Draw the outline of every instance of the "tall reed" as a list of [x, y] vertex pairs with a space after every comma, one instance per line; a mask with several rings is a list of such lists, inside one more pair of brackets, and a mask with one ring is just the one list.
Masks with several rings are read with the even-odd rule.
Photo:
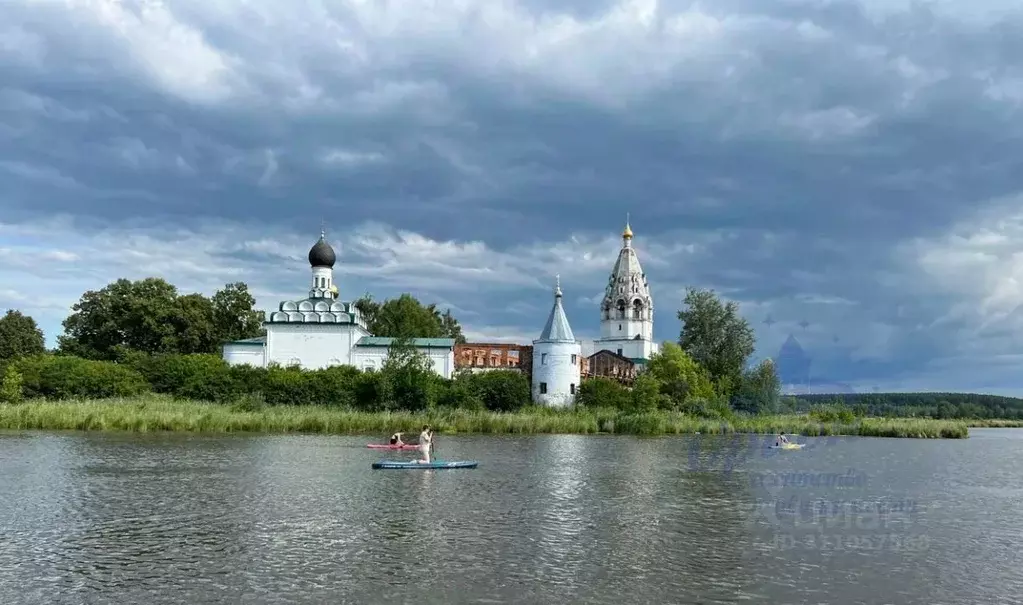
[[817, 422], [807, 416], [785, 415], [741, 417], [731, 420], [715, 420], [673, 412], [653, 412], [630, 414], [608, 409], [581, 409], [555, 410], [532, 407], [505, 413], [441, 408], [423, 412], [364, 412], [316, 406], [223, 405], [191, 401], [176, 401], [160, 395], [135, 398], [95, 400], [31, 401], [19, 404], [0, 404], [0, 429], [95, 430], [148, 432], [157, 431], [354, 434], [381, 435], [397, 430], [414, 430], [427, 423], [441, 433], [523, 434], [589, 434], [604, 433], [641, 435], [747, 433], [765, 434], [780, 433], [809, 435], [852, 435], [880, 437], [939, 438], [967, 438], [967, 424], [961, 421], [908, 418], [883, 419], [869, 418], [851, 422]]

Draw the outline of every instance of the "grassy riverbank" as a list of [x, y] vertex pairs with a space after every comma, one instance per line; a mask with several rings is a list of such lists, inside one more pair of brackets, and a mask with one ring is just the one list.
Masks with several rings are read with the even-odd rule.
[[1023, 428], [1023, 420], [989, 419], [972, 419], [964, 421], [968, 427], [983, 428]]
[[851, 423], [819, 423], [806, 416], [780, 415], [741, 417], [728, 421], [702, 418], [669, 412], [626, 414], [613, 410], [580, 409], [563, 411], [531, 408], [516, 412], [503, 413], [440, 409], [422, 413], [404, 412], [370, 413], [314, 406], [270, 406], [250, 411], [237, 406], [173, 400], [159, 395], [139, 398], [74, 401], [33, 401], [12, 405], [0, 405], [0, 429], [99, 430], [146, 432], [160, 431], [352, 434], [381, 435], [397, 430], [414, 430], [427, 423], [440, 433], [573, 434], [609, 433], [641, 435], [743, 433], [768, 434], [781, 432], [811, 436], [832, 435], [920, 438], [967, 438], [968, 430], [966, 422], [909, 418], [884, 419], [870, 418]]

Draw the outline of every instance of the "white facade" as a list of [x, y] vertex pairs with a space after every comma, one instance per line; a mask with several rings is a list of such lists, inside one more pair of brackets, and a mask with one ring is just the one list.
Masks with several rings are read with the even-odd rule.
[[235, 365], [246, 364], [258, 367], [266, 367], [265, 354], [266, 350], [264, 337], [226, 343], [223, 348], [223, 358], [231, 365]]
[[562, 305], [562, 293], [559, 285], [555, 290], [555, 301], [546, 324], [539, 338], [533, 342], [532, 379], [532, 398], [535, 403], [556, 407], [563, 407], [573, 404], [580, 384], [581, 376], [580, 369], [581, 343], [575, 339]]
[[[364, 370], [380, 370], [387, 357], [389, 348], [394, 339], [372, 336], [355, 303], [338, 301], [338, 289], [333, 280], [334, 252], [322, 235], [310, 251], [311, 281], [309, 297], [303, 300], [281, 302], [277, 311], [270, 313], [264, 325], [267, 334], [263, 337], [227, 343], [223, 346], [223, 358], [231, 365], [244, 364], [265, 368], [270, 365], [297, 366], [306, 369], [320, 369], [332, 366], [347, 365]], [[412, 344], [429, 358], [438, 374], [449, 379], [454, 371], [454, 339], [430, 338], [416, 338]]]
[[600, 308], [601, 318], [601, 339], [584, 343], [583, 354], [589, 356], [601, 350], [608, 350], [633, 360], [641, 364], [649, 360], [651, 356], [659, 351], [659, 344], [653, 340], [653, 322], [654, 306], [647, 279], [640, 264], [638, 256], [632, 245], [633, 234], [628, 222], [622, 235], [623, 244], [611, 273]]

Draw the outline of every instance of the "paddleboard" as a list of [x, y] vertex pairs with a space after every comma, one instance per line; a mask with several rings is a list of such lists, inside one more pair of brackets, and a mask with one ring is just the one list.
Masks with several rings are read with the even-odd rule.
[[796, 450], [801, 449], [806, 445], [804, 444], [788, 443], [780, 445], [775, 445], [767, 446], [771, 449]]
[[419, 446], [415, 444], [367, 444], [366, 448], [379, 449], [402, 450], [411, 450], [418, 449]]
[[469, 469], [478, 467], [478, 462], [474, 461], [435, 461], [427, 463], [412, 461], [379, 461], [372, 464], [372, 469]]

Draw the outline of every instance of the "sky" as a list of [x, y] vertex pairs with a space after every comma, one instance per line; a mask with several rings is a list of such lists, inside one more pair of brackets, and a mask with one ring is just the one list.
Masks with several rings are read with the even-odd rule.
[[792, 334], [812, 361], [811, 376], [821, 390], [969, 391], [1021, 395], [1023, 354], [1023, 5], [1005, 0], [910, 2], [899, 0], [630, 0], [430, 0], [205, 1], [8, 0], [0, 26], [0, 312], [11, 307], [35, 317], [52, 347], [71, 306], [85, 293], [119, 278], [163, 277], [185, 292], [211, 293], [228, 282], [246, 281], [263, 309], [306, 296], [309, 286], [308, 250], [324, 227], [339, 256], [334, 277], [346, 301], [371, 292], [379, 300], [407, 292], [453, 311], [470, 339], [527, 343], [538, 336], [550, 308], [555, 275], [560, 275], [568, 316], [579, 338], [599, 335], [598, 303], [619, 248], [627, 213], [654, 298], [656, 339], [676, 340], [681, 327], [677, 315], [686, 286], [712, 289], [739, 306], [757, 333], [755, 360], [773, 356]]

